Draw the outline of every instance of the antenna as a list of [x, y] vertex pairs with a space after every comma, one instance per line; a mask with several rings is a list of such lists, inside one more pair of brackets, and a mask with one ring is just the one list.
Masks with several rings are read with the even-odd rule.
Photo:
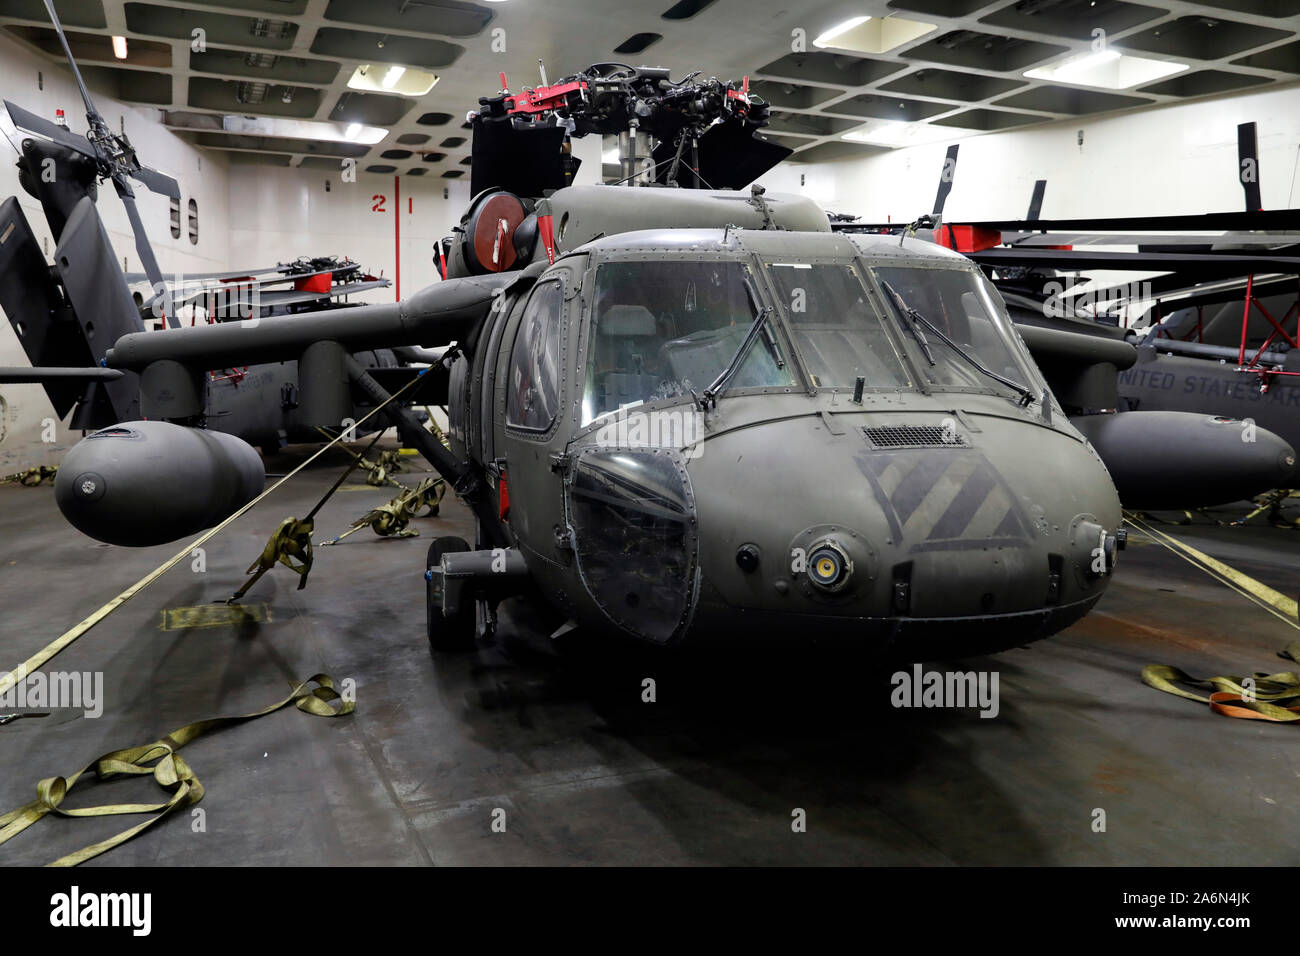
[[941, 175], [933, 212], [936, 221], [941, 220], [944, 207], [948, 196], [951, 191], [955, 174], [959, 144], [953, 144], [948, 147]]

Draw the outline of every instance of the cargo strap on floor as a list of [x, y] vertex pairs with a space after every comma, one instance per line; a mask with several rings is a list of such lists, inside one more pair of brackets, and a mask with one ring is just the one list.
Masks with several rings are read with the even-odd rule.
[[[1193, 677], [1175, 667], [1164, 665], [1149, 665], [1143, 668], [1141, 676], [1144, 683], [1158, 690], [1191, 700], [1209, 704], [1211, 710], [1224, 716], [1280, 722], [1300, 722], [1300, 675], [1290, 671], [1269, 674], [1258, 672], [1251, 676], [1219, 676], [1204, 678]], [[1300, 642], [1294, 642], [1278, 654], [1285, 659], [1300, 663]], [[1214, 690], [1207, 696], [1188, 690], [1187, 686]]]
[[428, 508], [430, 514], [436, 514], [446, 489], [443, 479], [436, 477], [424, 478], [418, 485], [408, 488], [385, 504], [369, 511], [351, 523], [350, 529], [328, 541], [322, 542], [321, 547], [336, 545], [351, 535], [367, 527], [372, 528], [378, 536], [400, 538], [418, 536], [418, 531], [408, 528], [409, 522], [422, 510]]
[[58, 465], [52, 466], [43, 465], [34, 467], [15, 473], [0, 478], [0, 483], [17, 483], [27, 487], [35, 487], [40, 485], [48, 479], [52, 482], [57, 475]]
[[[332, 718], [353, 713], [354, 702], [342, 698], [329, 675], [318, 674], [294, 686], [289, 696], [264, 709], [244, 715], [211, 718], [186, 725], [149, 744], [104, 754], [69, 777], [48, 777], [37, 784], [37, 799], [0, 817], [0, 846], [52, 813], [67, 817], [96, 817], [131, 814], [155, 814], [151, 818], [116, 835], [55, 860], [50, 866], [74, 866], [93, 858], [137, 836], [176, 811], [195, 805], [204, 797], [204, 787], [178, 751], [191, 742], [207, 733], [267, 716], [293, 703], [301, 712]], [[112, 804], [80, 808], [63, 808], [63, 800], [92, 769], [100, 782], [127, 775], [152, 775], [155, 781], [172, 796], [166, 802], [155, 804]]]
[[[319, 674], [295, 686], [290, 696], [262, 711], [242, 716], [214, 718], [188, 725], [151, 744], [105, 754], [69, 778], [55, 777], [39, 781], [37, 800], [0, 817], [0, 846], [51, 812], [66, 816], [100, 816], [124, 813], [156, 813], [154, 817], [111, 838], [56, 860], [52, 865], [73, 866], [106, 852], [149, 828], [180, 807], [196, 804], [203, 796], [203, 788], [185, 761], [176, 753], [183, 745], [212, 730], [262, 717], [293, 703], [303, 712], [324, 716], [340, 716], [354, 712], [354, 702], [345, 700], [337, 710], [328, 703], [340, 699], [328, 675]], [[253, 508], [343, 439], [341, 433], [215, 527], [196, 538], [176, 554], [27, 659], [14, 671], [0, 672], [0, 695], [6, 693], [28, 674], [33, 673], [162, 576]], [[64, 810], [60, 805], [69, 791], [92, 767], [101, 780], [120, 775], [152, 774], [159, 784], [173, 793], [171, 799], [159, 805], [127, 804]], [[380, 412], [427, 373], [426, 369], [367, 413], [355, 424], [359, 426]], [[306, 688], [311, 682], [320, 685], [309, 692]]]
[[[1214, 713], [1230, 717], [1285, 722], [1300, 722], [1300, 675], [1287, 671], [1270, 674], [1258, 672], [1250, 676], [1219, 676], [1197, 679], [1170, 665], [1147, 665], [1141, 672], [1142, 682], [1160, 691], [1209, 705]], [[1158, 530], [1134, 514], [1125, 513], [1126, 521], [1175, 554], [1293, 628], [1299, 630], [1297, 602], [1174, 537]], [[1277, 656], [1300, 664], [1300, 640], [1289, 645]], [[1208, 696], [1186, 690], [1186, 686], [1213, 690]]]

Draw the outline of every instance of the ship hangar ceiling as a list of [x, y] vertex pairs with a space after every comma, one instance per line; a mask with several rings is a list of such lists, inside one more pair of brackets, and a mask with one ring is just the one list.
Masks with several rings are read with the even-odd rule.
[[[552, 81], [600, 61], [670, 67], [675, 78], [697, 69], [726, 80], [750, 76], [752, 87], [774, 106], [767, 136], [794, 149], [797, 161], [835, 160], [920, 142], [931, 142], [1300, 81], [1300, 0], [1221, 0], [1138, 3], [1121, 0], [900, 0], [796, 5], [784, 0], [666, 0], [644, 4], [586, 0], [504, 0], [476, 4], [451, 0], [233, 0], [161, 3], [114, 0], [58, 0], [56, 6], [90, 85], [126, 103], [159, 109], [166, 125], [236, 161], [338, 169], [340, 158], [355, 157], [362, 171], [459, 178], [468, 174], [470, 142], [465, 112], [498, 91], [502, 71], [511, 89], [540, 85], [539, 58]], [[0, 0], [0, 29], [59, 65], [64, 61], [40, 0]], [[115, 56], [114, 36], [126, 38], [126, 58]]]

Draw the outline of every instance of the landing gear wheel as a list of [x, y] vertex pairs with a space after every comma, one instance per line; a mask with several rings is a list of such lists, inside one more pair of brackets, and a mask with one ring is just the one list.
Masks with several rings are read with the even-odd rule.
[[[426, 582], [427, 634], [431, 650], [441, 652], [473, 649], [475, 643], [475, 618], [473, 605], [462, 607], [454, 617], [443, 616], [440, 600], [435, 600], [433, 582]], [[429, 547], [426, 568], [437, 567], [441, 562], [443, 554], [470, 551], [470, 545], [463, 539], [452, 536], [443, 536], [433, 541]]]

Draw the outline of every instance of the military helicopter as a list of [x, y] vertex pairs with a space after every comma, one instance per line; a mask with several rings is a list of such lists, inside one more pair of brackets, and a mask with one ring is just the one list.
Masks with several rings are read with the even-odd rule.
[[[279, 313], [351, 307], [339, 297], [389, 285], [387, 280], [365, 275], [357, 264], [330, 257], [298, 260], [268, 268], [193, 277], [179, 289], [163, 277], [137, 209], [131, 179], [164, 196], [180, 197], [175, 179], [142, 165], [127, 136], [111, 131], [92, 101], [51, 3], [46, 4], [85, 103], [88, 133], [81, 137], [6, 100], [4, 105], [16, 127], [37, 135], [22, 139], [18, 163], [22, 187], [40, 202], [56, 243], [54, 268], [50, 268], [15, 196], [0, 203], [0, 303], [33, 367], [0, 369], [0, 383], [41, 383], [59, 419], [72, 412], [70, 427], [76, 431], [102, 428], [140, 415], [137, 375], [101, 367], [107, 348], [121, 335], [144, 330], [146, 316], [177, 329], [184, 310], [199, 307], [207, 321], [248, 321]], [[207, 372], [204, 427], [238, 436], [270, 453], [289, 443], [320, 442], [322, 424], [301, 413], [298, 402], [299, 371], [293, 362], [251, 367], [239, 362]], [[111, 181], [128, 213], [145, 275], [124, 275], [95, 206], [100, 181]], [[366, 350], [358, 357], [391, 387], [399, 387], [420, 373], [408, 364], [428, 359], [416, 353]], [[148, 300], [131, 294], [128, 280], [147, 278], [152, 291]], [[349, 418], [360, 420], [366, 409], [354, 408]]]
[[[981, 226], [1000, 229], [1010, 247], [975, 254], [977, 260], [1018, 278], [999, 282], [1016, 321], [1038, 321], [1044, 313], [1066, 320], [1089, 322], [1104, 335], [1123, 337], [1137, 346], [1137, 362], [1118, 374], [1119, 410], [1161, 421], [1200, 422], [1195, 441], [1173, 441], [1166, 425], [1155, 439], [1159, 452], [1133, 428], [1132, 455], [1115, 465], [1108, 459], [1106, 443], [1091, 435], [1124, 493], [1125, 483], [1147, 489], [1135, 506], [1180, 508], [1246, 498], [1271, 489], [1293, 487], [1298, 477], [1295, 448], [1300, 448], [1300, 353], [1297, 349], [1296, 311], [1300, 296], [1300, 210], [1262, 210], [1256, 123], [1238, 124], [1238, 175], [1246, 203], [1241, 213], [1045, 222], [1032, 210], [1027, 222]], [[1055, 270], [1110, 268], [1156, 273], [1149, 279], [1101, 289]], [[1164, 461], [1170, 474], [1160, 477], [1138, 463]], [[1091, 251], [1097, 246], [1136, 245], [1136, 252]], [[1037, 288], [1014, 289], [1031, 276]], [[1239, 442], [1245, 422], [1251, 442]], [[1094, 418], [1102, 428], [1111, 422]]]
[[[1120, 398], [1131, 409], [1199, 411], [1251, 419], [1282, 437], [1294, 447], [1300, 447], [1300, 271], [1300, 210], [1282, 210], [1277, 233], [1231, 233], [1215, 241], [1209, 252], [1239, 252], [1254, 247], [1264, 260], [1237, 275], [1213, 281], [1179, 282], [1180, 288], [1165, 288], [1157, 301], [1131, 315], [1131, 324], [1137, 326], [1138, 364], [1120, 376]], [[1238, 126], [1238, 175], [1243, 188], [1246, 214], [1262, 212], [1261, 186], [1256, 123]]]
[[[1300, 357], [1263, 349], [1276, 340], [1286, 349], [1294, 338], [1270, 319], [1269, 307], [1259, 303], [1248, 352], [1242, 335], [1242, 294], [1250, 284], [1217, 281], [1249, 269], [1284, 271], [1300, 263], [1289, 250], [1299, 239], [1300, 212], [1289, 211], [1110, 219], [1044, 220], [1040, 215], [1047, 183], [1037, 181], [1025, 220], [944, 222], [943, 207], [954, 182], [959, 144], [947, 149], [933, 212], [911, 225], [864, 223], [842, 213], [831, 216], [836, 231], [898, 234], [904, 230], [969, 256], [999, 288], [1017, 331], [1031, 343], [1035, 329], [1059, 329], [1093, 337], [1095, 354], [1109, 356], [1108, 363], [1092, 365], [1086, 378], [1072, 376], [1070, 355], [1065, 370], [1053, 369], [1056, 357], [1040, 349], [1035, 356], [1073, 422], [1101, 454], [1127, 508], [1186, 509], [1240, 500], [1295, 483], [1298, 474], [1295, 444], [1300, 442], [1300, 418], [1286, 413], [1300, 389], [1281, 364]], [[1242, 356], [1235, 336], [1231, 348], [1162, 338], [1198, 309], [1178, 304], [1187, 300], [1200, 306], [1234, 301]], [[1092, 269], [1161, 271], [1153, 280], [1096, 290], [1078, 272]], [[1265, 362], [1254, 367], [1274, 388], [1259, 390], [1241, 374], [1241, 366], [1258, 349]], [[1155, 304], [1122, 320], [1135, 290], [1158, 290]], [[1252, 123], [1248, 138], [1241, 128], [1242, 167], [1257, 170]], [[1296, 277], [1270, 277], [1260, 283], [1261, 290], [1296, 289]], [[1130, 326], [1161, 311], [1162, 301], [1168, 319], [1140, 332]], [[1222, 335], [1228, 322], [1204, 323], [1207, 344], [1211, 329]], [[1136, 253], [1092, 248], [1137, 245]], [[1202, 284], [1180, 296], [1170, 294], [1194, 281]], [[1237, 230], [1224, 236], [1197, 235], [1215, 229]], [[1259, 230], [1287, 228], [1290, 234]]]
[[[101, 539], [148, 520], [143, 461], [184, 489], [199, 460], [229, 507], [254, 496], [251, 449], [229, 441], [196, 457], [210, 433], [173, 423], [203, 420], [205, 370], [243, 363], [299, 361], [302, 404], [316, 421], [336, 421], [364, 398], [399, 425], [411, 415], [352, 354], [359, 349], [444, 345], [450, 449], [424, 434], [416, 445], [476, 517], [475, 540], [441, 537], [429, 548], [427, 630], [436, 651], [465, 646], [495, 630], [497, 604], [510, 595], [531, 598], [568, 629], [672, 647], [740, 635], [743, 640], [841, 638], [915, 659], [998, 650], [1053, 634], [1085, 615], [1103, 594], [1125, 540], [1118, 497], [1102, 462], [1063, 412], [1030, 352], [1041, 351], [1076, 378], [1107, 359], [1088, 336], [1044, 328], [1017, 338], [998, 292], [973, 263], [955, 252], [916, 239], [832, 233], [825, 211], [804, 197], [738, 189], [788, 154], [758, 137], [767, 106], [740, 83], [690, 77], [673, 83], [666, 70], [602, 64], [549, 85], [483, 99], [473, 118], [475, 199], [442, 251], [446, 279], [397, 304], [123, 336], [106, 354], [105, 367], [139, 374], [142, 422], [127, 422], [90, 435], [68, 454], [55, 487], [59, 505], [73, 525]], [[573, 185], [569, 136], [619, 129], [627, 185]], [[183, 495], [196, 521], [210, 521], [207, 502]]]

